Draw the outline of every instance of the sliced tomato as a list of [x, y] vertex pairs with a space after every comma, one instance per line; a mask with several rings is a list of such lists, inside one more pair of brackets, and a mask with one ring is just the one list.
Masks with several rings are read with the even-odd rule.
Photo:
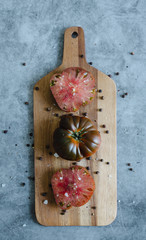
[[83, 106], [88, 104], [92, 101], [95, 96], [96, 91], [95, 86], [95, 80], [92, 74], [81, 68], [75, 67], [71, 67], [73, 68], [69, 68], [65, 69], [62, 73], [57, 73], [52, 76], [50, 80], [50, 88], [55, 99], [59, 107], [63, 110], [69, 112], [73, 112], [77, 111], [80, 107], [82, 104]]
[[79, 207], [87, 203], [90, 199], [95, 189], [95, 184], [94, 180], [87, 170], [87, 169], [81, 166], [77, 166], [67, 169], [62, 169], [55, 173], [53, 176], [51, 181], [54, 194], [55, 200], [58, 206], [62, 209], [68, 209], [72, 207], [72, 206], [77, 207]]

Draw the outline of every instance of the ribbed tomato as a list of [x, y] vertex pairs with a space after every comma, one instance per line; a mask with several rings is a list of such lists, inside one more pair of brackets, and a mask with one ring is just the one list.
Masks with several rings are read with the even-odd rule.
[[95, 90], [95, 80], [92, 74], [81, 68], [75, 67], [65, 69], [62, 73], [57, 73], [52, 76], [50, 80], [50, 88], [55, 99], [57, 103], [62, 110], [70, 112], [74, 112], [78, 110], [79, 109], [81, 105], [86, 105], [90, 103], [93, 99], [95, 95], [96, 91]]
[[62, 209], [68, 209], [72, 207], [72, 206], [79, 207], [87, 203], [93, 194], [93, 193], [95, 189], [95, 184], [94, 180], [87, 170], [83, 167], [79, 166], [75, 166], [68, 169], [62, 169], [55, 173], [52, 178], [51, 181], [55, 200], [58, 206]]
[[101, 141], [100, 133], [98, 131], [91, 121], [91, 120], [86, 117], [64, 115], [61, 120], [59, 128], [56, 129], [54, 133], [53, 139], [53, 143], [55, 150], [58, 154], [61, 157], [68, 160], [79, 160], [85, 157], [88, 157], [95, 153], [98, 149], [100, 145]]

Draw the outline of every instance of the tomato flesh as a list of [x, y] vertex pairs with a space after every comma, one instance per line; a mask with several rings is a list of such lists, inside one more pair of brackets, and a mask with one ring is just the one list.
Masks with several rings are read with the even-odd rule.
[[83, 69], [75, 67], [71, 67], [73, 68], [69, 68], [65, 69], [62, 73], [57, 73], [52, 76], [50, 80], [50, 88], [55, 99], [58, 105], [62, 110], [70, 112], [74, 112], [78, 110], [79, 109], [81, 105], [86, 105], [90, 103], [93, 99], [95, 95], [96, 91], [95, 86], [95, 80], [92, 74]]
[[95, 184], [94, 180], [87, 170], [86, 168], [79, 166], [74, 166], [76, 167], [72, 167], [69, 169], [62, 169], [55, 173], [53, 176], [51, 181], [54, 194], [55, 200], [58, 206], [62, 209], [68, 209], [72, 207], [72, 206], [77, 207], [79, 207], [87, 203], [92, 196], [95, 189]]

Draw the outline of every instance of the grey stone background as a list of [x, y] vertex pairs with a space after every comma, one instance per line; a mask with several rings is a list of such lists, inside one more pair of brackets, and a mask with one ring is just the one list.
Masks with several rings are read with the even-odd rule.
[[[146, 163], [145, 138], [146, 130], [145, 126], [146, 116], [146, 22], [146, 0], [82, 0], [63, 1], [51, 0], [27, 0], [23, 1], [15, 0], [1, 1], [0, 6], [0, 118], [0, 159], [0, 240], [34, 239], [53, 240], [57, 239], [104, 240], [139, 240], [146, 239]], [[117, 106], [118, 174], [118, 211], [116, 220], [110, 226], [100, 227], [43, 227], [36, 222], [34, 211], [34, 181], [27, 177], [34, 176], [33, 153], [33, 147], [26, 147], [26, 144], [33, 144], [33, 138], [28, 135], [33, 131], [33, 85], [49, 72], [61, 64], [62, 58], [64, 29], [71, 26], [81, 26], [85, 33], [87, 62], [92, 61], [94, 67], [107, 74], [111, 74], [117, 86]], [[126, 163], [130, 163], [134, 171], [129, 171]], [[127, 91], [129, 95], [122, 99], [121, 95]], [[23, 182], [27, 183], [24, 187], [20, 185]], [[29, 105], [24, 105], [25, 101], [29, 101]], [[8, 130], [7, 134], [3, 134], [3, 130]], [[118, 71], [119, 77], [113, 74]], [[135, 55], [130, 55], [131, 50]], [[21, 65], [25, 62], [26, 66]]]

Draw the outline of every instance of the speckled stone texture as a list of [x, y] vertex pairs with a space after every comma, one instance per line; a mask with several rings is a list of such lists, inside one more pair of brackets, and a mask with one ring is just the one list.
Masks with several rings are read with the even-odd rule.
[[[146, 9], [146, 0], [86, 0], [82, 1], [52, 0], [27, 0], [23, 1], [15, 0], [0, 1], [0, 103], [0, 137], [1, 141], [0, 150], [0, 168], [1, 172], [0, 177], [0, 240], [34, 239], [53, 240], [57, 239], [90, 240], [140, 240], [145, 239], [146, 229], [146, 149], [145, 139], [146, 131], [145, 125], [146, 121]], [[28, 179], [29, 176], [34, 177], [33, 148], [25, 146], [33, 143], [33, 138], [28, 135], [33, 132], [33, 85], [41, 78], [61, 64], [62, 59], [64, 30], [71, 26], [81, 26], [85, 33], [87, 62], [93, 62], [93, 66], [107, 74], [111, 74], [117, 85], [117, 120], [118, 166], [118, 211], [116, 220], [110, 225], [105, 227], [43, 227], [36, 222], [34, 211], [34, 182], [32, 178]], [[134, 171], [129, 171], [126, 163], [130, 163]], [[127, 91], [128, 95], [124, 99], [120, 96]], [[23, 103], [29, 101], [29, 106]], [[113, 75], [118, 71], [120, 75]], [[6, 134], [2, 130], [9, 130]], [[134, 51], [134, 55], [129, 54]], [[26, 66], [21, 65], [26, 62]], [[24, 182], [25, 186], [20, 185]]]

